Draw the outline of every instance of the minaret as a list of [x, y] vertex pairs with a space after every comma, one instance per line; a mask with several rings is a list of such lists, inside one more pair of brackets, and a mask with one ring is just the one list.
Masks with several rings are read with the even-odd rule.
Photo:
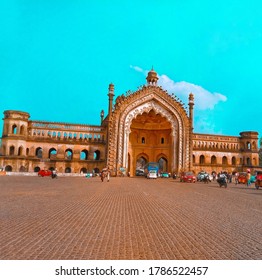
[[148, 73], [148, 75], [146, 79], [147, 80], [147, 84], [150, 85], [156, 86], [157, 84], [158, 78], [157, 74], [154, 70], [152, 66], [151, 72], [150, 70]]
[[194, 100], [194, 96], [191, 92], [189, 95], [189, 104], [188, 102], [189, 108], [189, 148], [190, 152], [189, 169], [191, 171], [193, 171], [193, 140], [192, 136], [193, 132], [193, 114]]
[[189, 108], [189, 118], [191, 126], [191, 132], [193, 132], [193, 114], [194, 100], [194, 96], [191, 92], [189, 95], [189, 104], [188, 102]]
[[113, 106], [114, 90], [114, 86], [111, 82], [109, 85], [109, 90], [108, 94], [109, 100], [108, 115], [110, 116], [112, 111]]

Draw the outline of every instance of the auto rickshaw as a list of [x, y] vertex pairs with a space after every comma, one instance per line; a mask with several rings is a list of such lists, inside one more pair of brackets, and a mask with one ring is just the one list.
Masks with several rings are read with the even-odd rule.
[[256, 176], [255, 187], [257, 189], [259, 189], [259, 187], [262, 187], [262, 171], [258, 171]]
[[240, 184], [243, 183], [241, 184], [246, 184], [247, 182], [247, 172], [240, 172], [238, 178], [238, 183]]

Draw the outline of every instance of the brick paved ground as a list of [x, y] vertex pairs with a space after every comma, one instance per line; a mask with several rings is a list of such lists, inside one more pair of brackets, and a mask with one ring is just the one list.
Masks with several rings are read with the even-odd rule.
[[19, 176], [1, 176], [0, 181], [0, 259], [12, 260], [17, 259], [39, 259], [43, 260], [52, 259], [63, 260], [70, 259], [149, 259], [262, 259], [262, 189], [256, 191], [254, 187], [248, 188], [244, 185], [236, 186], [232, 184], [226, 189], [218, 187], [216, 183], [204, 184], [200, 183], [190, 184], [176, 182], [172, 179], [166, 179], [148, 180], [144, 178], [111, 178], [110, 183], [102, 182], [97, 178], [69, 178], [61, 177], [57, 179]]

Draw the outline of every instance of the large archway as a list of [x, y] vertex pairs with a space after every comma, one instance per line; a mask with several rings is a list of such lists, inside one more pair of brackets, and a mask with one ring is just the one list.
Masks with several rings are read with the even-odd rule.
[[[149, 161], [157, 162], [159, 159], [156, 155], [165, 154], [169, 172], [177, 172], [191, 169], [192, 163], [192, 147], [190, 143], [192, 142], [192, 108], [193, 100], [191, 94], [189, 112], [183, 103], [174, 94], [169, 94], [157, 85], [157, 77], [154, 71], [153, 83], [150, 74], [147, 79], [147, 85], [139, 88], [136, 92], [123, 95], [117, 97], [113, 109], [109, 115], [107, 154], [107, 164], [112, 171], [112, 175], [117, 175], [121, 167], [125, 167], [129, 171], [131, 176], [134, 175], [137, 155], [142, 152], [149, 155]], [[165, 132], [162, 137], [161, 134], [165, 129], [169, 131], [170, 137], [169, 139]], [[112, 87], [110, 97], [114, 96]], [[161, 151], [161, 147], [166, 149]], [[159, 149], [155, 152], [154, 153], [154, 149]], [[145, 151], [142, 151], [144, 146]]]
[[[143, 163], [152, 162], [158, 162], [160, 153], [165, 155], [165, 163], [164, 170], [170, 172], [174, 170], [172, 170], [173, 164], [173, 145], [172, 128], [171, 124], [166, 117], [156, 112], [153, 109], [148, 112], [144, 112], [136, 116], [132, 121], [130, 127], [129, 139], [128, 146], [128, 152], [130, 156], [130, 171], [131, 175], [134, 175], [139, 166], [137, 165], [143, 165]], [[143, 166], [139, 168], [143, 169]]]

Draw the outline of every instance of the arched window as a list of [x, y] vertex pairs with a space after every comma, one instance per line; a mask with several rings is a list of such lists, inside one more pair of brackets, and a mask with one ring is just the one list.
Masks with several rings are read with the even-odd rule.
[[82, 150], [80, 154], [80, 160], [87, 160], [88, 158], [88, 152], [85, 148], [85, 150]]
[[12, 156], [14, 155], [15, 151], [15, 147], [14, 146], [10, 146], [9, 151], [9, 155]]
[[20, 134], [23, 135], [25, 134], [25, 128], [23, 124], [20, 128]]
[[38, 147], [36, 150], [35, 156], [36, 154], [37, 158], [42, 158], [43, 151], [41, 147]]
[[71, 168], [70, 167], [66, 167], [65, 169], [65, 173], [71, 173]]
[[87, 173], [87, 168], [81, 168], [80, 173], [82, 174], [83, 173]]
[[195, 155], [193, 155], [193, 164], [195, 164]]
[[94, 173], [99, 174], [100, 172], [99, 168], [95, 167], [97, 168], [94, 168]]
[[5, 167], [5, 171], [10, 172], [12, 171], [12, 166], [8, 165]]
[[249, 157], [245, 160], [247, 161], [247, 165], [250, 166], [251, 164], [251, 159]]
[[17, 134], [17, 126], [14, 124], [12, 127], [12, 134]]
[[205, 164], [205, 158], [203, 154], [202, 156], [201, 154], [199, 163], [201, 164]]
[[34, 166], [34, 172], [39, 172], [40, 171], [40, 167], [36, 166], [35, 168]]
[[231, 165], [232, 163], [232, 165], [236, 165], [236, 157], [232, 157]]
[[228, 160], [226, 156], [223, 156], [222, 161], [222, 165], [227, 165], [228, 164]]
[[55, 148], [51, 148], [50, 150], [49, 148], [49, 159], [55, 159], [57, 155], [57, 150]]
[[145, 144], [145, 137], [142, 137], [141, 142], [143, 144]]
[[94, 160], [100, 160], [100, 151], [98, 150], [97, 149], [94, 153]]
[[165, 140], [162, 136], [161, 140], [161, 144], [164, 144]]
[[72, 160], [73, 156], [73, 151], [71, 149], [67, 149], [65, 152], [65, 159], [70, 160]]
[[21, 156], [23, 153], [23, 147], [21, 145], [18, 150], [18, 156]]
[[211, 158], [211, 164], [217, 164], [217, 160], [216, 156], [213, 155]]
[[247, 142], [247, 149], [250, 150], [251, 148], [251, 143], [249, 142]]
[[24, 166], [20, 166], [19, 171], [20, 172], [26, 172], [26, 168]]

